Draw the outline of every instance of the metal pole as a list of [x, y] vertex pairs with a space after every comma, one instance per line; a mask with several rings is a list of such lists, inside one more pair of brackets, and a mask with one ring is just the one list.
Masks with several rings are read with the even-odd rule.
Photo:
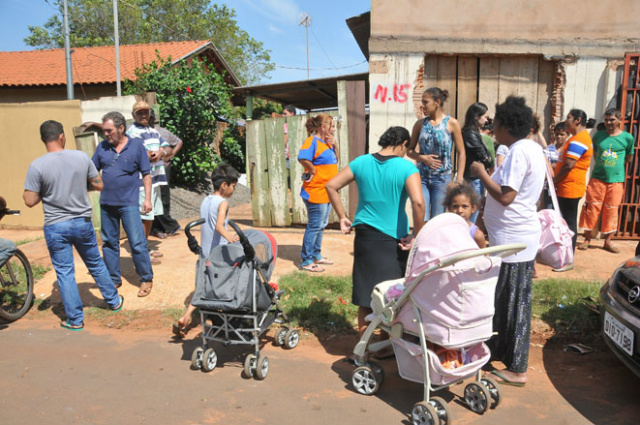
[[67, 92], [67, 99], [70, 100], [74, 99], [74, 89], [72, 71], [72, 64], [71, 55], [69, 34], [68, 13], [68, 7], [67, 0], [64, 0], [63, 5], [63, 14], [64, 36], [64, 46], [65, 54], [66, 70]]
[[308, 22], [308, 18], [307, 16], [305, 24], [306, 40], [306, 46], [307, 66], [307, 77], [308, 81], [310, 79], [309, 68], [309, 56], [308, 37], [308, 28], [309, 24]]
[[119, 40], [119, 32], [117, 0], [113, 0], [114, 27], [114, 40], [115, 46], [116, 76], [117, 96], [120, 97], [121, 95], [121, 82], [120, 63]]

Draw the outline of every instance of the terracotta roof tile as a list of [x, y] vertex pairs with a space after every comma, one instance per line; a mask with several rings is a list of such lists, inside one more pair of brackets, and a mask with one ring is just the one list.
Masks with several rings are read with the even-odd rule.
[[[66, 85], [66, 69], [64, 49], [45, 50], [6, 52], [0, 52], [0, 86]], [[134, 70], [139, 67], [156, 59], [156, 49], [164, 59], [170, 56], [174, 62], [179, 60], [210, 44], [210, 41], [192, 41], [126, 45], [120, 45], [121, 78], [135, 79]], [[116, 83], [115, 46], [94, 47], [74, 48], [72, 55], [73, 77], [74, 84]]]

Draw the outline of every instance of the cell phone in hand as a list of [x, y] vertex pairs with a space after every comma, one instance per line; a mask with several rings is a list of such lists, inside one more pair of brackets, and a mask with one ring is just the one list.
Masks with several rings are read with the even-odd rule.
[[301, 177], [302, 180], [305, 181], [309, 180], [311, 178], [311, 174], [309, 173], [303, 173]]

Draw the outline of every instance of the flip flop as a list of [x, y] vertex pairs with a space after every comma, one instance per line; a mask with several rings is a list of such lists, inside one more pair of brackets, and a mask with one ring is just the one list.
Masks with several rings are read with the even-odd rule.
[[122, 310], [124, 303], [124, 297], [121, 295], [119, 295], [120, 302], [119, 302], [118, 306], [114, 307], [115, 308], [110, 307], [111, 311], [116, 312], [118, 312]]
[[585, 241], [584, 241], [579, 244], [578, 244], [576, 248], [579, 250], [587, 250], [589, 247], [590, 249], [590, 243]]
[[137, 295], [139, 297], [145, 297], [149, 295], [151, 291], [153, 286], [153, 282], [142, 282], [140, 286], [139, 291]]
[[305, 266], [301, 266], [300, 268], [301, 270], [310, 272], [315, 273], [320, 273], [325, 271], [325, 269], [321, 267], [314, 263], [315, 264], [310, 264]]
[[603, 248], [604, 250], [615, 254], [620, 253], [620, 249], [616, 247], [604, 245]]
[[71, 325], [68, 319], [60, 323], [60, 327], [73, 331], [79, 331], [83, 330], [84, 326], [84, 322], [81, 323], [83, 324], [77, 325]]
[[524, 387], [526, 384], [526, 382], [520, 382], [510, 381], [505, 377], [499, 372], [499, 371], [495, 370], [490, 372], [492, 373], [490, 374], [494, 375], [499, 378], [498, 383], [503, 385], [507, 385], [519, 387]]
[[166, 232], [167, 236], [175, 236], [179, 235], [179, 231], [181, 230], [181, 226], [178, 226], [176, 229], [171, 232]]
[[315, 260], [314, 262], [315, 264], [326, 265], [333, 265], [334, 263], [326, 258], [322, 258], [319, 260]]

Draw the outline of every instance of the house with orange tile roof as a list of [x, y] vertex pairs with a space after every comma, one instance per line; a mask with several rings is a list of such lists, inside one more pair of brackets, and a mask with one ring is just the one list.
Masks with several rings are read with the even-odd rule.
[[[62, 100], [66, 100], [66, 69], [64, 49], [5, 52], [0, 52], [0, 61], [3, 65], [0, 70], [0, 103], [11, 103]], [[156, 60], [156, 51], [163, 58], [170, 58], [174, 64], [182, 60], [189, 62], [196, 58], [202, 59], [224, 75], [225, 81], [232, 87], [240, 87], [240, 82], [212, 42], [207, 40], [125, 45], [120, 45], [120, 72], [122, 81], [135, 79], [135, 70]], [[89, 100], [107, 96], [117, 96], [115, 46], [101, 46], [76, 48], [72, 48], [72, 61], [74, 89], [74, 99]]]

